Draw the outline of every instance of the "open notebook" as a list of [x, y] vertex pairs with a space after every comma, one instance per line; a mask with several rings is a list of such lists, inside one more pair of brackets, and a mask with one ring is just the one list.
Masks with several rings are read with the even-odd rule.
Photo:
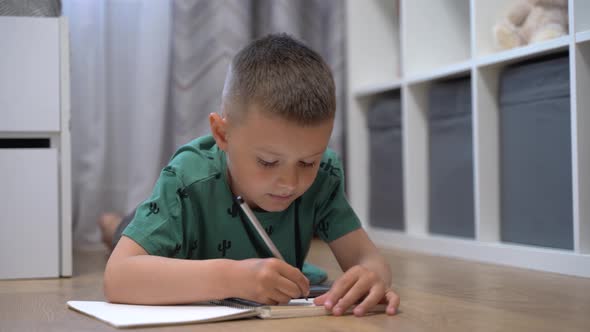
[[[331, 313], [322, 306], [313, 305], [313, 299], [293, 299], [286, 305], [271, 306], [263, 305], [250, 305], [238, 300], [227, 299], [225, 300], [206, 302], [187, 305], [176, 305], [162, 306], [115, 304], [98, 301], [68, 301], [67, 306], [72, 309], [107, 323], [118, 328], [124, 328], [142, 326], [151, 326], [209, 322], [231, 320], [252, 317], [267, 319], [302, 317], [331, 315]], [[386, 305], [378, 305], [370, 312], [384, 312]], [[351, 309], [346, 313], [351, 313]]]

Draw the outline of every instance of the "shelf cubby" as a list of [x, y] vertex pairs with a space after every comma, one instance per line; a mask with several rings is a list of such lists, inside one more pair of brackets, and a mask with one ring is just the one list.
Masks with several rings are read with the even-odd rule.
[[505, 17], [511, 6], [518, 2], [515, 0], [499, 0], [495, 1], [481, 0], [473, 0], [474, 30], [474, 37], [475, 50], [474, 54], [480, 62], [489, 63], [494, 61], [499, 62], [521, 55], [531, 54], [565, 46], [569, 43], [568, 35], [545, 41], [505, 50], [499, 49], [495, 43], [493, 33], [494, 26]]
[[572, 147], [570, 77], [570, 58], [567, 51], [561, 53], [541, 56], [512, 64], [503, 69], [500, 76], [500, 92], [498, 97], [500, 106], [500, 130], [499, 134], [500, 148], [500, 238], [503, 242], [569, 250], [573, 250]]
[[472, 103], [471, 78], [469, 75], [450, 78], [444, 78], [434, 81], [430, 85], [428, 93], [428, 134], [429, 138], [428, 161], [429, 184], [428, 193], [428, 233], [465, 238], [474, 238], [475, 234], [473, 156]]
[[407, 0], [402, 2], [402, 26], [403, 76], [410, 77], [447, 67], [459, 66], [469, 60], [471, 55], [470, 16], [470, 7], [469, 0], [441, 0], [437, 1], [423, 0]]
[[409, 235], [423, 236], [428, 234], [428, 152], [428, 93], [430, 82], [418, 83], [405, 85], [402, 89], [402, 111], [404, 123], [403, 140], [404, 199], [404, 205], [406, 221], [406, 230]]
[[499, 127], [499, 105], [498, 101], [499, 75], [502, 65], [497, 64], [475, 68], [472, 75], [472, 82], [474, 101], [473, 125], [474, 137], [474, 166], [475, 188], [475, 223], [476, 240], [483, 242], [494, 243], [499, 241], [499, 222], [500, 218], [499, 195], [499, 143], [498, 139]]
[[475, 56], [483, 56], [499, 52], [495, 44], [493, 36], [493, 27], [505, 14], [511, 5], [516, 2], [513, 0], [500, 0], [496, 1], [478, 0], [473, 0], [473, 12], [475, 29]]
[[574, 5], [573, 11], [574, 17], [574, 32], [578, 33], [590, 31], [590, 1], [584, 0], [570, 0], [570, 5], [573, 1]]
[[402, 140], [403, 131], [401, 115], [401, 98], [400, 89], [365, 96], [364, 106], [367, 110], [367, 122], [369, 133], [369, 169], [370, 175], [369, 188], [369, 221], [372, 227], [401, 231], [405, 230], [404, 212]]
[[348, 45], [349, 60], [366, 64], [361, 68], [351, 68], [348, 75], [352, 91], [361, 91], [361, 95], [373, 90], [382, 90], [384, 86], [395, 85], [401, 74], [400, 70], [399, 37], [399, 8], [396, 1], [382, 0], [365, 2], [348, 1], [346, 10], [355, 14], [348, 17], [348, 25], [360, 28], [348, 29], [347, 33], [351, 40], [355, 40], [354, 46]]

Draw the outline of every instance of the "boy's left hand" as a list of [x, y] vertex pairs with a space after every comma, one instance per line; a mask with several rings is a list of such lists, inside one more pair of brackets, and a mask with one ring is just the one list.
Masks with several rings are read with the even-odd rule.
[[333, 315], [341, 315], [349, 309], [353, 305], [362, 299], [362, 302], [356, 306], [353, 312], [355, 316], [363, 316], [371, 308], [380, 303], [387, 303], [386, 313], [393, 316], [397, 311], [400, 300], [399, 296], [388, 287], [378, 274], [360, 265], [356, 265], [347, 270], [339, 279], [334, 282], [330, 290], [326, 293], [314, 299], [314, 304], [318, 305], [322, 305], [329, 310], [331, 310]]

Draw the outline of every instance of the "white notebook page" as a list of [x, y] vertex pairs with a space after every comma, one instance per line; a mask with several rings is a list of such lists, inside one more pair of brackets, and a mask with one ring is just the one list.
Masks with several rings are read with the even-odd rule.
[[221, 320], [227, 320], [253, 316], [257, 315], [256, 310], [243, 309], [211, 305], [190, 305], [158, 306], [115, 304], [99, 301], [68, 301], [67, 303], [70, 308], [110, 324], [116, 327], [126, 327], [146, 325], [165, 325], [198, 322], [207, 322]]

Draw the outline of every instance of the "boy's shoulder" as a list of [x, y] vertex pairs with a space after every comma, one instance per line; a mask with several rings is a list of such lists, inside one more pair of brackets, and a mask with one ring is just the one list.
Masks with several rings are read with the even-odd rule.
[[327, 148], [322, 157], [319, 168], [318, 173], [318, 177], [323, 176], [332, 177], [337, 179], [342, 180], [344, 176], [342, 162], [340, 158], [336, 152], [329, 148]]
[[207, 135], [195, 139], [179, 148], [172, 157], [166, 168], [167, 171], [174, 172], [184, 185], [189, 185], [201, 181], [218, 177], [223, 171], [223, 155], [220, 151], [211, 135]]
[[339, 186], [344, 186], [344, 173], [342, 163], [340, 158], [336, 152], [328, 148], [324, 153], [321, 160], [316, 178], [311, 186], [306, 193], [306, 196], [315, 197], [319, 194], [322, 195], [327, 192], [331, 192]]

